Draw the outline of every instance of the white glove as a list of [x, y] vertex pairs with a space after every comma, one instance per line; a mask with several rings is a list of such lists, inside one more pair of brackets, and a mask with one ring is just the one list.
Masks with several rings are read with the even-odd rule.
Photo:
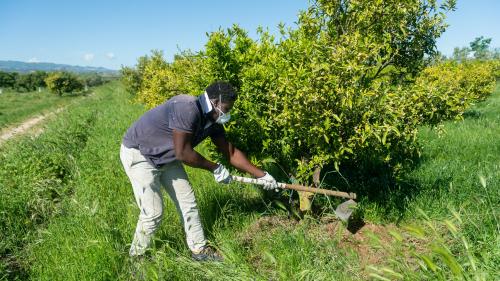
[[232, 181], [232, 178], [229, 172], [222, 164], [218, 164], [217, 168], [213, 171], [214, 177], [217, 182], [220, 183], [228, 184], [229, 183]]
[[278, 191], [278, 185], [276, 181], [273, 176], [272, 176], [267, 172], [265, 172], [265, 175], [261, 177], [257, 178], [257, 180], [266, 182], [267, 183], [263, 185], [263, 188], [266, 190], [273, 190]]

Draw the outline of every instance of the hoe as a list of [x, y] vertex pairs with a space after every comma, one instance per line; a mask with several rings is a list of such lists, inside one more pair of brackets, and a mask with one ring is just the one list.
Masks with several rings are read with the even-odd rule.
[[[350, 193], [330, 190], [295, 184], [278, 183], [278, 187], [284, 189], [289, 189], [298, 191], [302, 191], [321, 194], [349, 199], [336, 207], [335, 213], [340, 220], [347, 222], [353, 211], [356, 205], [355, 198], [356, 200], [356, 193]], [[251, 178], [236, 176], [232, 176], [232, 179], [235, 181], [249, 184], [264, 185], [266, 182]]]

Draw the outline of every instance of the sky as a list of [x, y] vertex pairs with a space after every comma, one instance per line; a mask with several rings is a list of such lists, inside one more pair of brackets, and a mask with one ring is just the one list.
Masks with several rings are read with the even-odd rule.
[[[257, 26], [268, 27], [271, 33], [277, 34], [277, 25], [281, 22], [293, 28], [299, 11], [306, 9], [309, 4], [307, 0], [262, 0], [242, 1], [228, 0], [194, 1], [149, 0], [139, 1], [95, 0], [78, 1], [72, 0], [0, 0], [0, 60], [16, 60], [30, 62], [48, 62], [88, 66], [101, 66], [112, 69], [118, 69], [122, 66], [134, 66], [138, 57], [148, 54], [154, 49], [163, 50], [167, 60], [171, 60], [174, 54], [186, 49], [197, 51], [203, 49], [207, 39], [206, 33], [238, 24], [247, 31], [255, 39]], [[500, 0], [458, 0], [456, 11], [448, 15], [447, 21], [450, 26], [437, 42], [438, 50], [447, 55], [451, 55], [454, 47], [463, 47], [480, 35], [492, 39], [491, 46], [500, 48]]]

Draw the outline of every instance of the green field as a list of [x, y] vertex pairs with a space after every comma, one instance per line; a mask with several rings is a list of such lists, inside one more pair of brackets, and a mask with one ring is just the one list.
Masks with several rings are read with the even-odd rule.
[[66, 96], [60, 97], [46, 90], [42, 90], [41, 92], [34, 92], [22, 93], [10, 91], [4, 89], [2, 94], [0, 94], [0, 129], [16, 124], [32, 116], [35, 116], [42, 113], [47, 113], [56, 108], [63, 106], [75, 98], [74, 96]]
[[499, 280], [500, 260], [499, 216], [500, 188], [500, 90], [498, 85], [493, 95], [467, 112], [465, 120], [445, 122], [437, 128], [422, 128], [419, 136], [423, 153], [419, 162], [389, 189], [380, 181], [380, 189], [388, 193], [386, 202], [360, 194], [360, 209], [357, 222], [364, 218], [364, 223], [356, 234], [351, 234], [345, 226], [333, 218], [333, 209], [323, 213], [321, 217], [306, 217], [299, 221], [255, 187], [236, 184], [225, 186], [216, 184], [211, 174], [201, 170], [186, 168], [196, 192], [202, 218], [208, 238], [225, 256], [225, 263], [197, 263], [191, 261], [179, 220], [171, 200], [165, 199], [166, 208], [161, 228], [156, 235], [155, 247], [150, 258], [140, 261], [130, 260], [127, 256], [138, 213], [130, 185], [119, 160], [119, 147], [123, 133], [145, 110], [143, 106], [131, 103], [121, 83], [113, 82], [95, 89], [95, 94], [77, 104], [73, 103], [35, 140], [26, 138], [0, 146], [0, 280], [134, 280], [138, 278], [145, 280], [358, 280], [362, 279], [411, 280]]

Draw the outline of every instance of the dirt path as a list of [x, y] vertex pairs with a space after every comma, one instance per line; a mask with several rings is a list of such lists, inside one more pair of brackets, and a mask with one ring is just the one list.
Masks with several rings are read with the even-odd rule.
[[[42, 113], [34, 117], [32, 117], [24, 121], [18, 126], [10, 126], [6, 128], [0, 130], [0, 146], [6, 141], [18, 135], [26, 133], [34, 127], [42, 123], [46, 119], [59, 113], [64, 110], [67, 106], [76, 102], [75, 99], [69, 103], [51, 112], [47, 113]], [[40, 128], [39, 129], [30, 131], [35, 137], [42, 133], [44, 129]], [[95, 95], [95, 92], [91, 92], [91, 93], [84, 95], [85, 98], [92, 97]]]
[[[11, 138], [25, 133], [29, 130], [35, 126], [39, 124], [44, 120], [62, 111], [66, 107], [61, 107], [51, 112], [46, 114], [42, 114], [28, 119], [24, 121], [19, 125], [15, 127], [10, 127], [0, 130], [0, 145]], [[42, 131], [36, 131], [35, 134], [38, 135]]]

